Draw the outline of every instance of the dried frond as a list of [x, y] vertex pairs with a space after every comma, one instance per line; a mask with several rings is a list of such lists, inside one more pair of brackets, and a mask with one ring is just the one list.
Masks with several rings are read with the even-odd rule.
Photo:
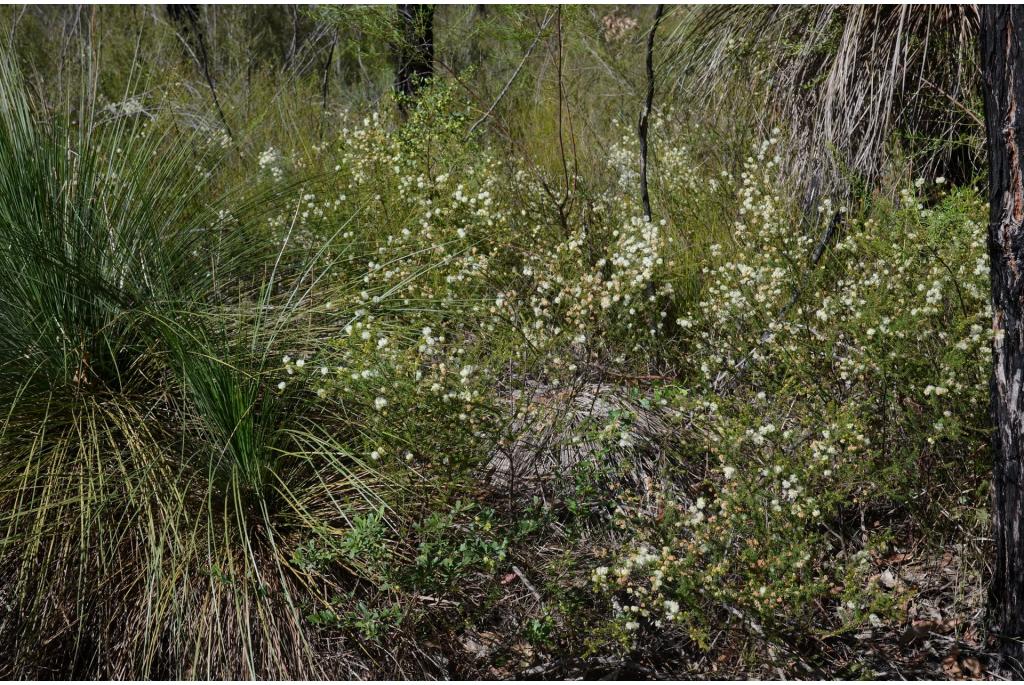
[[823, 5], [819, 6], [697, 6], [684, 15], [668, 40], [672, 56], [666, 64], [677, 92], [701, 101], [721, 92], [725, 81], [761, 93], [766, 126], [787, 130], [794, 149], [791, 171], [806, 184], [833, 188], [845, 186], [851, 174], [870, 183], [885, 172], [895, 135], [903, 135], [907, 150], [914, 156], [916, 174], [934, 173], [940, 169], [956, 181], [971, 181], [971, 160], [955, 162], [965, 169], [949, 169], [958, 145], [984, 132], [973, 109], [977, 91], [975, 52], [978, 18], [974, 5], [936, 6], [912, 5], [886, 6]]

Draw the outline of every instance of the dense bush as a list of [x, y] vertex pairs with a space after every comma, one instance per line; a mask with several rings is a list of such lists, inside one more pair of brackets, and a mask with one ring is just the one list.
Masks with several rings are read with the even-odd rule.
[[721, 609], [784, 635], [851, 629], [898, 616], [892, 594], [879, 587], [871, 559], [894, 541], [888, 529], [872, 530], [851, 546], [851, 528], [901, 509], [925, 522], [935, 515], [929, 493], [949, 482], [973, 492], [972, 507], [981, 503], [986, 469], [987, 382], [990, 348], [983, 205], [972, 191], [945, 192], [938, 186], [928, 209], [918, 199], [924, 188], [908, 189], [899, 208], [883, 204], [846, 217], [841, 237], [817, 270], [810, 258], [815, 240], [795, 230], [780, 197], [752, 159], [742, 180], [734, 244], [721, 247], [722, 262], [708, 267], [707, 295], [680, 324], [691, 363], [701, 371], [693, 385], [661, 389], [677, 420], [680, 461], [709, 463], [708, 471], [681, 494], [667, 493], [656, 523], [638, 514], [627, 516], [623, 529], [645, 531], [627, 544], [614, 564], [594, 570], [596, 586], [610, 593], [628, 632], [678, 622], [703, 644]]

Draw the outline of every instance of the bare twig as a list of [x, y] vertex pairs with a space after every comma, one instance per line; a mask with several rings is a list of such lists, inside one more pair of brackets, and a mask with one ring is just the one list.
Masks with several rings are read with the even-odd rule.
[[512, 569], [516, 576], [521, 580], [524, 585], [531, 593], [539, 603], [543, 604], [543, 599], [541, 595], [526, 577], [524, 573], [517, 566], [513, 565]]
[[475, 129], [490, 116], [497, 106], [505, 96], [523, 68], [542, 37], [545, 30], [554, 16], [554, 13], [549, 11], [546, 15], [533, 41], [525, 53], [522, 59], [505, 85], [495, 100], [487, 110], [469, 129], [469, 134], [472, 134]]
[[664, 4], [659, 4], [656, 9], [654, 19], [648, 34], [646, 52], [646, 68], [647, 86], [645, 103], [638, 122], [638, 132], [640, 147], [640, 182], [641, 196], [645, 218], [650, 222], [652, 215], [648, 186], [648, 141], [649, 117], [652, 109], [655, 89], [653, 59], [655, 33], [664, 13]]
[[945, 97], [955, 106], [962, 111], [976, 124], [984, 130], [985, 125], [979, 116], [972, 110], [965, 105], [961, 101], [950, 94], [944, 89], [933, 83], [926, 78], [922, 77], [922, 82], [937, 92]]
[[[561, 198], [557, 205], [560, 224], [563, 229], [567, 229], [569, 210], [572, 204], [573, 195], [579, 175], [578, 170], [578, 156], [576, 148], [576, 142], [572, 119], [572, 113], [565, 95], [564, 80], [564, 40], [562, 26], [562, 9], [559, 5], [556, 16], [557, 52], [558, 119], [558, 135], [559, 149], [564, 181], [564, 190]], [[573, 163], [573, 170], [571, 176], [567, 159], [565, 140], [565, 123], [568, 123], [570, 143], [572, 147]]]
[[319, 136], [322, 140], [323, 132], [323, 123], [328, 104], [330, 77], [330, 68], [332, 64], [334, 53], [338, 37], [335, 31], [324, 66], [321, 88], [322, 104], [321, 115], [319, 125]]
[[209, 87], [214, 105], [221, 121], [229, 138], [234, 139], [234, 135], [219, 101], [218, 93], [209, 68], [209, 60], [202, 28], [199, 23], [199, 18], [193, 6], [172, 6], [168, 8], [180, 7], [183, 9], [169, 9], [172, 20], [187, 22], [186, 27], [195, 37], [198, 54], [192, 48], [187, 37], [182, 35], [175, 26], [175, 32], [185, 49], [195, 60]]
[[[558, 78], [557, 82], [558, 88], [558, 138], [565, 185], [565, 199], [563, 199], [563, 205], [569, 194], [569, 174], [566, 159], [563, 130], [563, 113], [565, 98], [563, 76], [563, 44], [562, 21], [562, 10], [560, 5], [557, 10], [557, 39], [558, 55], [557, 70]], [[563, 226], [565, 222], [563, 213]], [[563, 208], [559, 207], [561, 213]]]

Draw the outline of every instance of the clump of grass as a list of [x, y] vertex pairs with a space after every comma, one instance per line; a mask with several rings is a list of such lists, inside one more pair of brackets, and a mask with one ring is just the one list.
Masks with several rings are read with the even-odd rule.
[[[353, 461], [342, 444], [323, 440], [322, 433], [344, 431], [345, 418], [320, 409], [315, 433], [304, 411], [309, 393], [276, 391], [268, 378], [270, 351], [296, 311], [303, 274], [273, 269], [273, 251], [236, 203], [231, 214], [218, 211], [218, 193], [200, 144], [181, 144], [135, 121], [99, 122], [86, 98], [75, 123], [45, 120], [32, 107], [16, 73], [5, 61], [0, 68], [0, 186], [8, 199], [0, 212], [1, 263], [9, 275], [0, 286], [0, 385], [6, 412], [0, 428], [0, 566], [3, 570], [0, 634], [7, 676], [152, 677], [314, 677], [326, 674], [315, 658], [298, 601], [324, 596], [351, 572], [336, 563], [316, 573], [292, 567], [289, 553], [310, 538], [340, 535], [361, 511], [381, 509], [386, 488], [372, 470]], [[274, 274], [262, 289], [250, 284], [259, 272]], [[291, 325], [287, 335], [308, 335], [310, 329]]]

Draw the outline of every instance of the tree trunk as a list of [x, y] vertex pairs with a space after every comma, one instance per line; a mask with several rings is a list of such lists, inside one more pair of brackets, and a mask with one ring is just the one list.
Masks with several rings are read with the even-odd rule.
[[401, 36], [395, 52], [396, 64], [395, 89], [399, 96], [399, 108], [405, 114], [409, 101], [414, 100], [419, 90], [433, 75], [434, 48], [433, 31], [434, 5], [419, 4], [417, 5], [397, 5], [400, 23]]
[[985, 115], [988, 142], [990, 214], [988, 244], [991, 266], [992, 307], [994, 339], [993, 352], [994, 369], [991, 381], [991, 413], [994, 426], [993, 507], [996, 560], [990, 598], [992, 622], [1006, 666], [1020, 675], [1024, 658], [1024, 546], [1021, 539], [1024, 510], [1024, 395], [1021, 391], [1024, 380], [1024, 232], [1024, 183], [1020, 153], [1024, 148], [1024, 129], [1019, 121], [1024, 112], [1024, 6], [981, 6], [981, 52]]

